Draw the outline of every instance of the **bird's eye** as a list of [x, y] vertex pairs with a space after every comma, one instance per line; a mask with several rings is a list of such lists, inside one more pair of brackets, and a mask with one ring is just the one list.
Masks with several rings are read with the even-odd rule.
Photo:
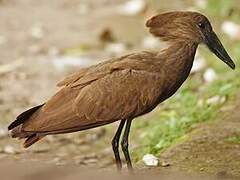
[[199, 23], [198, 26], [202, 29], [206, 28], [205, 27], [205, 24], [203, 23]]

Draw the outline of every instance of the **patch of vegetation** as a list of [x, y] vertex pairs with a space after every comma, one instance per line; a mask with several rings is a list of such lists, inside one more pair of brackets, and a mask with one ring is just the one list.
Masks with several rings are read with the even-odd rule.
[[[136, 160], [139, 160], [143, 155], [147, 153], [158, 154], [164, 149], [176, 143], [178, 143], [188, 138], [187, 133], [191, 131], [198, 123], [206, 121], [211, 120], [217, 117], [219, 110], [222, 106], [227, 104], [229, 100], [233, 100], [237, 91], [240, 86], [240, 80], [232, 78], [240, 74], [240, 71], [234, 72], [229, 71], [224, 73], [223, 78], [219, 78], [217, 81], [211, 84], [206, 84], [198, 85], [202, 84], [196, 81], [197, 77], [192, 77], [178, 93], [173, 97], [161, 105], [160, 106], [156, 112], [155, 110], [153, 117], [141, 117], [135, 121], [134, 126], [136, 132], [135, 134], [133, 130], [134, 135], [138, 140], [140, 146], [139, 148], [135, 148], [133, 153]], [[220, 102], [209, 103], [209, 100], [213, 97], [217, 97], [221, 100], [221, 97], [226, 97], [226, 102]], [[201, 89], [196, 90], [194, 86], [199, 86]]]
[[236, 135], [236, 136], [229, 137], [225, 140], [228, 142], [236, 144], [240, 144], [240, 135]]
[[[240, 43], [236, 41], [234, 42], [225, 41], [225, 37], [220, 34], [220, 38], [225, 46], [227, 50], [232, 57], [236, 64], [237, 69], [233, 71], [227, 67], [215, 56], [206, 48], [201, 50], [201, 54], [205, 57], [209, 66], [215, 70], [219, 78], [212, 83], [204, 83], [202, 79], [203, 73], [201, 72], [191, 76], [177, 94], [159, 106], [157, 110], [152, 113], [152, 115], [141, 117], [133, 123], [134, 128], [132, 137], [136, 139], [138, 146], [132, 153], [136, 161], [140, 160], [144, 154], [151, 153], [157, 155], [163, 150], [170, 146], [188, 139], [188, 133], [198, 125], [199, 123], [215, 119], [223, 114], [219, 113], [221, 106], [225, 106], [235, 99], [237, 92], [240, 87], [240, 78], [239, 80], [240, 71], [238, 68], [238, 60], [240, 56]], [[232, 6], [232, 1], [221, 1], [218, 3], [210, 0], [208, 5], [207, 12], [209, 14], [214, 14], [215, 17], [228, 17], [230, 11]], [[240, 136], [229, 138], [228, 141], [238, 143], [240, 142]], [[215, 102], [210, 100], [215, 98]], [[221, 9], [224, 5], [225, 10]]]

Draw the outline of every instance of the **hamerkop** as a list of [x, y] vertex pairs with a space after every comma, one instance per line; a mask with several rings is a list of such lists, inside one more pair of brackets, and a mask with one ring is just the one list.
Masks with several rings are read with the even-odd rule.
[[128, 168], [132, 169], [131, 159], [128, 150], [128, 140], [131, 123], [134, 118], [152, 111], [156, 106], [174, 94], [188, 77], [193, 64], [194, 57], [199, 44], [204, 43], [220, 59], [233, 69], [235, 69], [235, 65], [221, 43], [214, 31], [208, 19], [202, 14], [195, 12], [183, 12], [179, 11], [160, 14], [149, 19], [146, 24], [152, 34], [167, 42], [168, 47], [157, 52], [142, 52], [130, 54], [117, 58], [112, 59], [90, 67], [82, 69], [78, 72], [69, 76], [58, 84], [62, 88], [49, 100], [43, 104], [32, 108], [19, 115], [16, 119], [8, 128], [11, 132], [12, 138], [25, 138], [24, 147], [26, 148], [41, 139], [46, 135], [76, 132], [105, 125], [120, 120], [120, 124], [112, 141], [112, 145], [118, 170], [122, 168], [122, 164], [119, 153], [119, 140], [124, 126], [126, 122], [126, 125], [121, 144]]

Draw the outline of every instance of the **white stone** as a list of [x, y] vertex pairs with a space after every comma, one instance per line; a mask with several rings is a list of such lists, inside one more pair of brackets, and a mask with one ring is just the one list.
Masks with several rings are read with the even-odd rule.
[[0, 128], [0, 139], [1, 137], [5, 137], [9, 134], [8, 133], [7, 129], [3, 128]]
[[195, 5], [200, 8], [203, 9], [205, 9], [207, 6], [207, 2], [208, 4], [207, 0], [195, 0]]
[[57, 56], [53, 57], [53, 58], [51, 62], [53, 63], [54, 67], [55, 67], [59, 70], [64, 70], [64, 68], [69, 67], [87, 67], [91, 65], [92, 65], [92, 63], [91, 58], [90, 58], [86, 56], [77, 57], [73, 56]]
[[202, 70], [206, 67], [206, 60], [202, 57], [200, 55], [196, 55], [196, 57], [194, 61], [193, 66], [191, 70], [191, 73], [196, 73]]
[[156, 38], [152, 36], [146, 36], [142, 41], [141, 45], [143, 48], [152, 49], [159, 48], [160, 46], [160, 41]]
[[3, 152], [9, 154], [16, 154], [16, 152], [13, 146], [8, 145], [4, 147]]
[[121, 14], [128, 15], [135, 15], [140, 13], [146, 8], [146, 4], [147, 5], [145, 0], [130, 0], [128, 1], [119, 7], [119, 10]]
[[240, 25], [235, 23], [236, 22], [229, 21], [225, 21], [222, 25], [221, 27], [222, 31], [232, 39], [240, 39]]
[[42, 39], [44, 37], [44, 33], [43, 26], [40, 24], [35, 24], [35, 26], [34, 24], [30, 30], [30, 33], [31, 37], [32, 37], [36, 39]]
[[105, 50], [107, 52], [115, 54], [120, 54], [124, 52], [124, 50], [125, 52], [127, 48], [126, 48], [125, 44], [121, 43], [110, 43], [106, 45]]
[[209, 68], [204, 72], [203, 77], [205, 82], [210, 83], [217, 79], [217, 75], [215, 71], [211, 68]]
[[209, 105], [215, 105], [224, 103], [226, 101], [226, 97], [224, 96], [220, 96], [216, 95], [218, 96], [214, 96], [208, 99], [207, 99], [206, 103]]
[[148, 166], [158, 166], [159, 162], [158, 158], [151, 154], [147, 154], [145, 155], [144, 155], [142, 159], [145, 165]]
[[88, 13], [90, 9], [90, 7], [85, 3], [80, 3], [79, 7], [78, 5], [78, 10], [79, 14], [84, 15]]

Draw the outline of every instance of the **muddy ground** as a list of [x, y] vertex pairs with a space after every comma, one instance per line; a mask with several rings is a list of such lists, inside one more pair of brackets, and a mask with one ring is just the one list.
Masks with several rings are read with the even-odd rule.
[[[56, 178], [60, 177], [64, 178], [60, 172], [64, 169], [68, 177], [73, 179], [82, 175], [85, 170], [93, 169], [100, 171], [112, 172], [115, 167], [110, 144], [111, 138], [114, 132], [109, 132], [109, 128], [100, 128], [83, 132], [66, 135], [49, 136], [28, 150], [23, 149], [18, 141], [8, 138], [6, 131], [7, 125], [22, 111], [29, 107], [43, 102], [57, 90], [55, 84], [67, 74], [80, 68], [117, 55], [142, 49], [142, 39], [147, 36], [147, 30], [143, 28], [146, 18], [157, 10], [148, 6], [134, 16], [123, 15], [115, 9], [125, 1], [121, 0], [112, 1], [108, 0], [91, 1], [77, 0], [44, 0], [40, 1], [26, 0], [2, 0], [0, 4], [0, 115], [0, 166], [3, 172], [9, 175], [8, 170], [10, 166], [18, 177], [27, 175], [28, 179], [50, 175]], [[155, 176], [164, 178], [169, 177], [182, 177], [178, 174], [186, 173], [195, 176], [207, 175], [223, 178], [227, 177], [231, 178], [240, 177], [240, 144], [229, 139], [240, 136], [240, 123], [239, 119], [240, 97], [236, 101], [221, 111], [225, 116], [210, 123], [201, 124], [190, 133], [187, 141], [176, 145], [161, 153], [160, 159], [168, 162], [170, 166], [150, 169], [143, 166], [141, 162], [137, 163], [137, 172], [147, 172]], [[75, 53], [76, 47], [81, 56], [79, 64], [72, 57], [66, 61], [66, 52]], [[116, 50], [109, 49], [107, 45], [108, 41], [120, 43]], [[187, 9], [187, 3], [178, 3], [170, 9]], [[110, 31], [113, 38], [101, 38], [105, 31]], [[113, 123], [113, 130], [118, 125]], [[163, 9], [168, 7], [164, 5]]]

